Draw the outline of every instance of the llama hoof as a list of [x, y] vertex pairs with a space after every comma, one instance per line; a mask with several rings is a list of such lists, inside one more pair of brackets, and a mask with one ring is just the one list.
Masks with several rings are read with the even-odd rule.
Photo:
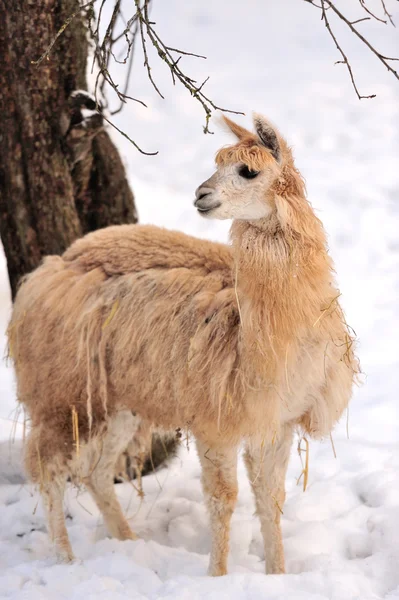
[[227, 575], [227, 568], [216, 567], [214, 568], [209, 567], [208, 571], [208, 575], [212, 577], [218, 577], [222, 576]]
[[139, 538], [132, 530], [128, 529], [124, 529], [120, 531], [118, 536], [116, 537], [120, 540], [123, 541], [128, 540], [132, 540], [134, 541], [139, 539]]
[[267, 569], [267, 567], [265, 571], [267, 575], [281, 575], [285, 574], [285, 568], [283, 567], [276, 567], [278, 568]]
[[66, 553], [68, 554], [62, 553], [57, 553], [56, 555], [56, 559], [58, 564], [69, 564], [75, 562], [76, 562], [76, 560], [75, 556], [71, 553]]

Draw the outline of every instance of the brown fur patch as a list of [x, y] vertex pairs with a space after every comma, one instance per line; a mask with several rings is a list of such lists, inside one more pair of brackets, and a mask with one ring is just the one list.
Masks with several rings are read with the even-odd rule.
[[260, 171], [267, 165], [269, 165], [275, 161], [269, 150], [257, 143], [255, 136], [253, 137], [249, 137], [232, 146], [225, 147], [218, 151], [215, 158], [215, 161], [218, 166], [239, 163], [243, 163], [248, 166], [251, 170]]

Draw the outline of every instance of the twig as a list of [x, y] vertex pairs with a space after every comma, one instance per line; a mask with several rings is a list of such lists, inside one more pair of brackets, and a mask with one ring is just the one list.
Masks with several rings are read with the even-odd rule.
[[[375, 48], [370, 42], [354, 25], [372, 18], [383, 24], [387, 24], [388, 21], [381, 18], [371, 11], [366, 4], [366, 0], [359, 0], [359, 3], [362, 8], [369, 16], [352, 20], [346, 17], [341, 10], [336, 7], [333, 0], [320, 0], [320, 4], [316, 3], [315, 0], [303, 0], [322, 11], [322, 19], [337, 49], [343, 58], [334, 64], [342, 64], [346, 65], [354, 89], [359, 99], [374, 98], [375, 94], [365, 96], [361, 95], [357, 87], [351, 65], [348, 57], [343, 50], [334, 33], [328, 16], [326, 11], [331, 10], [351, 31], [378, 59], [395, 78], [399, 80], [399, 74], [389, 63], [389, 61], [398, 61], [399, 57], [389, 57], [384, 55]], [[391, 15], [388, 11], [386, 5], [386, 0], [380, 0], [384, 14], [392, 25], [395, 26]]]
[[359, 2], [363, 9], [376, 20], [382, 23], [387, 24], [387, 21], [382, 19], [377, 16], [372, 12], [370, 10], [366, 5], [365, 2], [365, 0], [359, 0]]
[[384, 0], [381, 0], [382, 8], [383, 6], [384, 13], [388, 18], [392, 26], [396, 27], [396, 26], [392, 18], [392, 15], [387, 11], [386, 6]]
[[103, 8], [106, 1], [107, 0], [102, 0], [101, 5], [99, 10], [99, 14], [97, 22], [97, 27], [95, 31], [95, 34], [98, 36], [101, 19], [102, 13]]
[[[107, 50], [107, 45], [108, 41], [112, 40], [113, 33], [117, 19], [119, 15], [120, 11], [121, 0], [116, 0], [109, 24], [108, 25], [100, 50], [104, 63], [106, 73], [109, 75], [108, 70], [110, 57], [112, 48], [112, 44], [109, 44], [109, 48]], [[100, 88], [101, 92], [103, 92], [103, 88], [105, 84], [106, 78], [104, 78]]]
[[[326, 12], [325, 7], [325, 2], [329, 0], [321, 0], [322, 12], [322, 17], [324, 21], [326, 27], [335, 44], [343, 59], [342, 61], [338, 61], [334, 64], [344, 64], [346, 65], [355, 91], [359, 99], [370, 99], [375, 97], [376, 95], [374, 94], [366, 96], [361, 95], [356, 85], [352, 69], [350, 64], [346, 55], [339, 44], [331, 28]], [[330, 2], [329, 4], [330, 8], [331, 6]]]
[[369, 17], [363, 17], [365, 18], [360, 18], [356, 20], [351, 22], [352, 24], [353, 25], [364, 21], [368, 21], [372, 19]]
[[[111, 39], [111, 45], [110, 52], [114, 59], [118, 64], [126, 64], [127, 60], [133, 56], [133, 52], [131, 52], [132, 48], [134, 44], [138, 29], [138, 23], [135, 15], [129, 22], [125, 29], [120, 36], [118, 36], [117, 40]], [[113, 52], [112, 47], [118, 39], [121, 39], [121, 37], [125, 37], [127, 45], [127, 51], [124, 60], [118, 60]], [[128, 35], [131, 25], [135, 22], [136, 27], [132, 33], [132, 37], [130, 40]]]
[[[244, 113], [223, 108], [218, 106], [203, 93], [203, 88], [208, 78], [199, 86], [195, 86], [196, 82], [185, 74], [180, 67], [180, 56], [176, 61], [170, 52], [180, 53], [182, 55], [190, 55], [201, 58], [205, 58], [203, 56], [169, 47], [162, 40], [153, 27], [153, 23], [149, 20], [148, 8], [149, 0], [144, 0], [143, 9], [140, 5], [140, 0], [135, 0], [136, 7], [140, 24], [140, 31], [142, 38], [146, 33], [157, 52], [159, 57], [166, 63], [171, 72], [173, 81], [178, 80], [202, 106], [205, 112], [205, 120], [204, 133], [211, 133], [209, 129], [209, 122], [212, 110], [219, 110], [236, 114], [242, 114]], [[145, 51], [145, 66], [150, 70], [147, 55]], [[150, 79], [158, 93], [162, 96], [158, 89], [154, 83], [151, 76]], [[146, 46], [142, 39], [143, 51]]]
[[147, 152], [141, 149], [136, 142], [129, 137], [125, 132], [120, 129], [106, 117], [105, 117], [103, 113], [101, 113], [103, 119], [122, 135], [131, 143], [135, 146], [138, 151], [143, 154], [149, 156], [154, 156], [158, 154], [158, 151], [154, 152]]
[[395, 61], [399, 61], [399, 58], [388, 57], [378, 52], [371, 44], [351, 23], [335, 6], [330, 0], [322, 0], [322, 2], [327, 1], [329, 5], [333, 11], [340, 19], [344, 21], [351, 30], [370, 50], [399, 81], [399, 74], [385, 61], [391, 60]]
[[[164, 98], [153, 76], [148, 53], [148, 41], [156, 49], [159, 58], [169, 67], [173, 83], [180, 82], [201, 105], [205, 113], [204, 133], [209, 133], [209, 123], [212, 111], [217, 110], [238, 114], [244, 113], [227, 109], [219, 106], [204, 93], [204, 88], [209, 78], [208, 76], [199, 86], [193, 78], [186, 74], [181, 66], [181, 57], [186, 56], [191, 56], [195, 58], [206, 59], [204, 55], [183, 50], [167, 44], [161, 39], [154, 27], [155, 23], [149, 19], [149, 8], [151, 0], [134, 0], [135, 11], [127, 21], [121, 13], [122, 0], [114, 0], [111, 16], [105, 30], [104, 36], [100, 41], [100, 30], [103, 30], [102, 23], [104, 16], [104, 7], [107, 0], [99, 0], [98, 18], [95, 18], [94, 7], [96, 0], [90, 0], [83, 4], [68, 17], [40, 58], [32, 63], [38, 65], [49, 56], [56, 42], [75, 17], [83, 10], [87, 9], [87, 20], [89, 33], [94, 44], [93, 62], [91, 68], [91, 73], [97, 65], [99, 70], [95, 77], [94, 95], [98, 112], [108, 106], [105, 91], [106, 85], [110, 86], [116, 95], [120, 103], [118, 109], [111, 111], [111, 115], [121, 112], [128, 99], [146, 106], [144, 102], [127, 94], [132, 71], [134, 47], [137, 35], [139, 35], [144, 56], [144, 64], [149, 80], [159, 96]], [[111, 74], [111, 58], [118, 63], [128, 65], [122, 92]], [[130, 137], [116, 126], [101, 113], [104, 119], [135, 146], [143, 154], [152, 155], [156, 154], [143, 151]], [[124, 38], [126, 43], [126, 50], [118, 55], [115, 51], [115, 44]], [[124, 29], [120, 34], [115, 33], [121, 19]]]
[[[140, 0], [135, 0], [136, 9], [139, 23], [142, 45], [144, 56], [144, 65], [147, 70], [148, 77], [154, 88], [161, 98], [164, 99], [164, 97], [160, 91], [152, 77], [150, 64], [149, 63], [146, 47], [146, 41], [144, 33], [144, 23], [145, 23], [142, 11], [140, 4]], [[149, 27], [149, 26], [146, 22], [146, 26]]]
[[93, 7], [95, 0], [91, 0], [82, 6], [81, 6], [73, 13], [67, 19], [58, 31], [54, 38], [45, 51], [40, 57], [37, 61], [31, 61], [31, 63], [37, 66], [46, 58], [48, 58], [50, 54], [53, 47], [60, 36], [66, 29], [77, 15], [84, 9], [90, 6]]
[[189, 52], [174, 48], [167, 46], [166, 45], [166, 49], [169, 51], [178, 53], [182, 55], [191, 56], [198, 58], [207, 59], [207, 57], [205, 56], [194, 53]]
[[[130, 55], [128, 64], [127, 75], [125, 79], [124, 89], [123, 96], [127, 98], [126, 93], [129, 85], [131, 73], [132, 71], [134, 52], [133, 53], [135, 40], [136, 38], [136, 34], [134, 34], [131, 44], [129, 48]], [[124, 103], [122, 99], [119, 108], [113, 111], [111, 111], [111, 115], [113, 115], [119, 113], [123, 108]], [[146, 104], [142, 103], [145, 107], [146, 107]], [[137, 32], [137, 27], [136, 30]]]

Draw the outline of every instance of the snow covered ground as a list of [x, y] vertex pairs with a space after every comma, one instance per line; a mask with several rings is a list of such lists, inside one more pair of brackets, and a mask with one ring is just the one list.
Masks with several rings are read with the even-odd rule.
[[[365, 377], [350, 406], [348, 425], [344, 421], [333, 434], [337, 458], [333, 454], [330, 440], [311, 444], [309, 487], [305, 493], [295, 484], [302, 467], [294, 447], [289, 468], [283, 526], [288, 575], [265, 577], [261, 538], [248, 483], [241, 463], [239, 468], [240, 496], [233, 520], [229, 576], [215, 580], [206, 576], [210, 535], [199, 481], [200, 471], [194, 448], [183, 449], [170, 467], [144, 479], [145, 500], [141, 503], [130, 484], [116, 486], [119, 498], [141, 540], [134, 542], [121, 542], [108, 538], [92, 500], [85, 492], [70, 488], [66, 498], [67, 522], [73, 547], [80, 561], [68, 566], [55, 564], [38, 496], [23, 479], [20, 463], [22, 425], [13, 426], [15, 403], [12, 370], [2, 363], [0, 370], [0, 597], [27, 600], [158, 598], [194, 599], [342, 600], [399, 599], [399, 428], [398, 424], [399, 354], [399, 169], [399, 86], [339, 27], [363, 92], [378, 94], [374, 100], [357, 101], [344, 67], [332, 65], [338, 58], [314, 8], [298, 0], [221, 0], [217, 2], [162, 0], [154, 1], [153, 17], [165, 38], [177, 46], [208, 55], [208, 61], [184, 60], [199, 81], [211, 74], [208, 92], [223, 107], [262, 112], [276, 123], [294, 147], [297, 163], [307, 181], [309, 196], [327, 228], [348, 320], [359, 336], [359, 353]], [[216, 129], [213, 137], [201, 133], [202, 113], [184, 89], [172, 89], [169, 74], [161, 68], [153, 69], [166, 100], [157, 98], [143, 75], [135, 77], [130, 92], [148, 102], [149, 109], [131, 103], [114, 120], [144, 148], [160, 150], [156, 158], [140, 156], [123, 138], [115, 137], [126, 161], [142, 222], [150, 222], [215, 239], [227, 240], [227, 224], [200, 220], [192, 206], [194, 188], [212, 172], [214, 151], [229, 140], [225, 132]], [[399, 39], [396, 30], [363, 23], [384, 52], [399, 55]], [[5, 331], [10, 306], [4, 260], [0, 266], [0, 330]], [[249, 125], [249, 116], [239, 121]]]

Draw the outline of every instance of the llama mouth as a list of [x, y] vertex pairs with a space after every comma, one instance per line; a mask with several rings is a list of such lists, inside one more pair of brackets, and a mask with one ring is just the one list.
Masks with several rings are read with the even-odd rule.
[[213, 210], [221, 206], [221, 204], [219, 203], [209, 207], [205, 208], [204, 206], [203, 208], [198, 206], [197, 205], [197, 210], [202, 214], [206, 214], [211, 212]]

